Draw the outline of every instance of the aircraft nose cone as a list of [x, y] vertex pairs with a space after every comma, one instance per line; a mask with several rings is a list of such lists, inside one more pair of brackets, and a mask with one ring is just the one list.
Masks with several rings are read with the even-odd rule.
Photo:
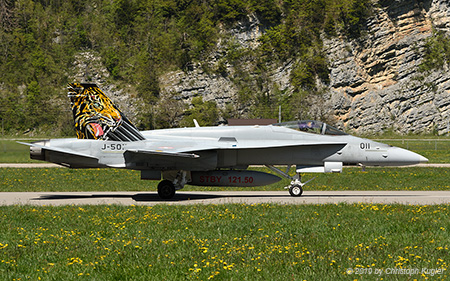
[[419, 162], [421, 163], [425, 163], [429, 161], [427, 158], [420, 155], [419, 154], [420, 158], [419, 156]]
[[407, 165], [411, 165], [428, 162], [428, 159], [417, 153], [404, 149], [400, 148], [396, 148], [393, 156], [394, 156], [395, 159], [390, 159], [395, 161], [395, 160], [399, 162], [399, 164]]

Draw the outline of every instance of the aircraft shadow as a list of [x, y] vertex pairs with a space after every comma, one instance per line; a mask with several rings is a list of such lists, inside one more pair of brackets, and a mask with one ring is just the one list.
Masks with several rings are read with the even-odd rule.
[[[83, 195], [73, 194], [68, 194], [44, 195], [31, 200], [63, 200], [84, 199], [107, 198], [130, 198], [137, 202], [175, 202], [188, 201], [231, 198], [292, 198], [289, 194], [283, 195], [267, 195], [257, 194], [253, 195], [249, 194], [232, 194], [226, 195], [214, 194], [176, 193], [172, 199], [165, 200], [160, 198], [157, 193], [138, 193], [133, 195], [121, 194], [87, 194]], [[365, 197], [415, 197], [420, 195], [410, 195], [406, 194], [398, 195], [390, 195], [370, 194], [359, 195], [354, 194], [314, 195], [303, 195], [297, 199], [308, 198], [336, 198]]]
[[167, 199], [165, 200], [160, 198], [157, 193], [139, 193], [134, 195], [120, 194], [90, 194], [80, 195], [76, 194], [52, 195], [44, 195], [37, 198], [32, 199], [35, 200], [63, 200], [86, 199], [111, 198], [130, 198], [138, 202], [174, 202], [181, 201], [196, 200], [213, 199], [227, 197], [229, 196], [214, 195], [212, 194], [188, 194], [178, 193], [171, 199]]

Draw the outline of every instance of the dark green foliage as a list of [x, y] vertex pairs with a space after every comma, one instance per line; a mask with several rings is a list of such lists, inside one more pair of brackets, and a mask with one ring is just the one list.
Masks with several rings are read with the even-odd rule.
[[441, 69], [445, 64], [450, 64], [450, 37], [446, 36], [444, 32], [439, 31], [435, 31], [433, 35], [427, 39], [423, 49], [424, 58], [422, 63], [419, 68], [421, 72], [426, 72], [437, 69]]
[[120, 71], [119, 66], [120, 58], [116, 51], [111, 47], [107, 47], [109, 48], [105, 48], [102, 56], [103, 58], [103, 62], [105, 66], [114, 79], [116, 79], [120, 78]]
[[246, 4], [244, 1], [236, 0], [212, 0], [212, 6], [214, 10], [214, 14], [216, 19], [227, 23], [231, 23], [237, 20], [244, 19], [247, 14]]
[[257, 0], [253, 0], [252, 2], [251, 0], [252, 5], [252, 9], [256, 14], [260, 20], [260, 21], [269, 26], [272, 26], [280, 23], [282, 18], [281, 17], [282, 12], [281, 11], [281, 7], [279, 7], [275, 1], [271, 0], [261, 1]]
[[371, 2], [368, 0], [357, 0], [352, 3], [348, 9], [341, 9], [339, 16], [343, 23], [345, 28], [344, 29], [345, 34], [351, 38], [357, 38], [360, 36], [364, 26], [365, 21], [371, 13]]
[[196, 119], [201, 126], [216, 125], [218, 118], [218, 111], [216, 103], [213, 101], [203, 101], [202, 96], [192, 98], [192, 108], [186, 111], [186, 115], [182, 120], [180, 125], [187, 127], [192, 127], [194, 124], [193, 120]]

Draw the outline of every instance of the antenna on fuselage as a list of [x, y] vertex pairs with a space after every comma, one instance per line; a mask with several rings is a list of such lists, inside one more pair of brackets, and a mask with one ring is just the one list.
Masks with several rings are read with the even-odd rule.
[[195, 127], [200, 127], [200, 126], [197, 120], [195, 119], [193, 119], [193, 120]]

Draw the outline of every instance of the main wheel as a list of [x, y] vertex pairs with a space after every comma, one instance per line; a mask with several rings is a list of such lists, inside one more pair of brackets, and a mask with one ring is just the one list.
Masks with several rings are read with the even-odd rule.
[[292, 185], [291, 187], [290, 185], [289, 191], [290, 195], [296, 197], [298, 197], [302, 195], [303, 190], [301, 186], [299, 185]]
[[162, 180], [158, 185], [158, 194], [161, 199], [172, 199], [176, 192], [174, 184], [171, 181], [167, 180]]

